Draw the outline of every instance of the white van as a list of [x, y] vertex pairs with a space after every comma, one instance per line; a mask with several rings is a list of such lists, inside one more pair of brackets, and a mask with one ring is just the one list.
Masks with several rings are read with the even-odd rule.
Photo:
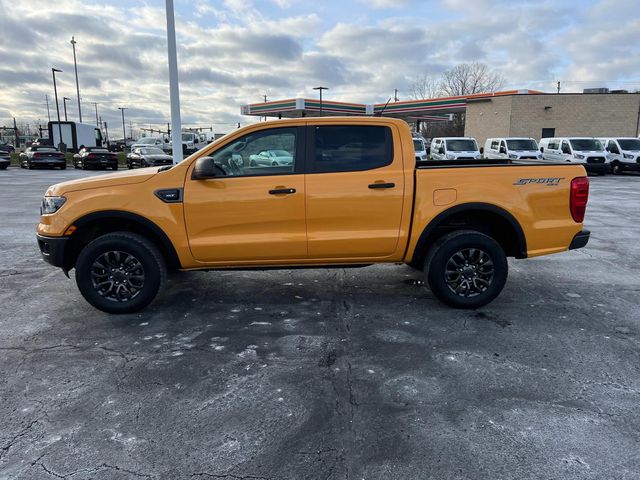
[[413, 141], [415, 153], [415, 158], [417, 162], [424, 161], [428, 160], [426, 147], [425, 143], [424, 138], [418, 135], [413, 135]]
[[542, 155], [538, 149], [537, 142], [532, 138], [526, 138], [507, 137], [503, 138], [490, 138], [486, 140], [482, 153], [485, 159], [503, 159], [527, 161], [537, 161], [542, 159]]
[[432, 139], [430, 151], [430, 156], [432, 160], [476, 160], [481, 158], [477, 143], [474, 138], [466, 137], [441, 137]]
[[563, 138], [545, 138], [541, 140], [539, 145], [544, 161], [555, 162], [566, 162], [582, 164], [589, 173], [597, 173], [602, 175], [606, 173], [608, 169], [608, 164], [606, 163], [607, 155], [602, 144], [597, 138], [583, 137], [565, 137]]
[[619, 174], [625, 171], [640, 171], [640, 138], [629, 137], [625, 138], [608, 138], [600, 139], [608, 153], [608, 162], [610, 165], [610, 171], [614, 174]]

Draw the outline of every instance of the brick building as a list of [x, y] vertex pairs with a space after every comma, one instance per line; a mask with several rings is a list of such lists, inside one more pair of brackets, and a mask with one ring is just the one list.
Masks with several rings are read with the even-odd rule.
[[580, 136], [599, 137], [614, 136], [635, 137], [639, 136], [640, 106], [640, 93], [600, 93], [594, 94], [569, 93], [565, 94], [538, 94], [498, 96], [467, 100], [466, 109], [465, 136], [476, 138], [479, 145], [483, 145], [487, 138], [496, 137], [530, 137], [538, 140], [545, 137], [560, 136]]

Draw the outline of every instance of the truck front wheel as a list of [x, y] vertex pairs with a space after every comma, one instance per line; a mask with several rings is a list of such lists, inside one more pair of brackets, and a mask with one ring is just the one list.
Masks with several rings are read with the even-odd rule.
[[425, 260], [425, 279], [434, 295], [445, 304], [457, 308], [478, 308], [489, 303], [499, 295], [505, 285], [508, 273], [508, 265], [505, 253], [501, 246], [492, 238], [482, 233], [471, 230], [459, 230], [444, 236], [435, 242]]
[[81, 251], [76, 263], [76, 283], [83, 297], [94, 307], [108, 313], [119, 314], [135, 312], [147, 306], [155, 298], [166, 278], [166, 266], [162, 256], [154, 244], [142, 236], [127, 232], [116, 232], [101, 236], [91, 242]]

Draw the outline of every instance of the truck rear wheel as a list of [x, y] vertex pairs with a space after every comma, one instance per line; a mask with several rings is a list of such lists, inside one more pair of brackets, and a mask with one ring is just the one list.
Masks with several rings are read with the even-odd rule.
[[505, 285], [508, 273], [508, 266], [505, 253], [501, 246], [492, 238], [482, 233], [471, 230], [460, 230], [444, 236], [434, 244], [425, 260], [425, 279], [434, 295], [445, 304], [457, 308], [478, 308], [489, 303], [499, 295]]
[[120, 314], [135, 312], [142, 309], [152, 302], [161, 288], [166, 278], [166, 266], [162, 256], [154, 244], [142, 236], [127, 232], [116, 232], [101, 236], [89, 243], [81, 252], [76, 263], [76, 283], [82, 295], [91, 305], [107, 313]]

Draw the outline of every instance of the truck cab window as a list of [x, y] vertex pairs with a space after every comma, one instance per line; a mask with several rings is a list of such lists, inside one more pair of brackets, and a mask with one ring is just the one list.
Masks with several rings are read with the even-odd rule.
[[319, 126], [314, 128], [314, 142], [315, 150], [311, 159], [309, 173], [320, 173], [368, 170], [383, 167], [392, 163], [393, 159], [393, 143], [390, 128], [381, 126]]
[[237, 139], [214, 153], [210, 159], [224, 172], [225, 176], [246, 176], [290, 174], [294, 172], [296, 157], [297, 128], [278, 128], [255, 132]]

